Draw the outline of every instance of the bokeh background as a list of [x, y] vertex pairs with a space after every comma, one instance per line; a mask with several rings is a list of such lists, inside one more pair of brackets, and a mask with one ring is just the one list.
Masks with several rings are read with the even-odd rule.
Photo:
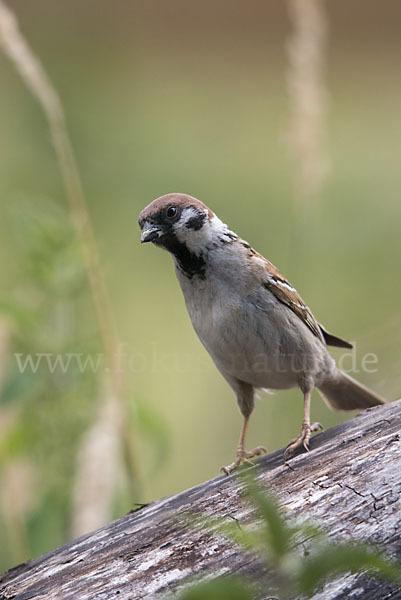
[[[241, 422], [233, 394], [213, 365], [192, 330], [169, 256], [153, 247], [140, 247], [137, 213], [154, 198], [170, 191], [184, 191], [200, 198], [237, 232], [281, 269], [330, 331], [358, 343], [354, 357], [333, 353], [359, 379], [389, 399], [400, 397], [401, 252], [401, 4], [396, 0], [355, 0], [351, 3], [326, 2], [327, 40], [315, 61], [320, 70], [317, 96], [311, 95], [312, 115], [297, 112], [297, 87], [292, 70], [297, 61], [288, 49], [295, 25], [290, 3], [264, 0], [190, 3], [178, 0], [56, 2], [12, 0], [23, 33], [42, 62], [62, 100], [83, 183], [121, 346], [124, 387], [121, 423], [112, 430], [106, 367], [102, 357], [99, 370], [81, 372], [73, 358], [68, 368], [50, 368], [45, 357], [34, 373], [29, 366], [21, 373], [16, 354], [24, 361], [29, 353], [36, 362], [38, 354], [97, 356], [104, 352], [90, 292], [45, 116], [9, 61], [0, 53], [0, 488], [0, 571], [47, 550], [142, 503], [180, 491], [217, 475], [220, 466], [232, 461]], [[302, 417], [302, 395], [295, 389], [260, 398], [250, 427], [248, 447], [264, 444], [269, 452], [284, 446], [298, 431]], [[318, 127], [316, 184], [311, 194], [302, 176], [302, 143], [296, 152], [296, 120], [304, 118]], [[350, 416], [331, 412], [315, 393], [311, 417], [330, 427]], [[363, 369], [362, 359], [373, 352], [378, 359]]]

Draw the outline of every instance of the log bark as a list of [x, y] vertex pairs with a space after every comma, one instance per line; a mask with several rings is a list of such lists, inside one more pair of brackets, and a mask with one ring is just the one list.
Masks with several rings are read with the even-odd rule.
[[[234, 476], [221, 476], [175, 496], [157, 501], [69, 544], [16, 567], [0, 577], [0, 600], [54, 599], [105, 600], [118, 598], [124, 600], [176, 597], [193, 579], [233, 573], [240, 574], [255, 582], [255, 598], [267, 598], [274, 593], [268, 571], [255, 559], [224, 538], [194, 527], [188, 515], [196, 513], [206, 518], [219, 516], [247, 522], [254, 517], [252, 508], [241, 493], [242, 483]], [[401, 400], [387, 405], [367, 410], [344, 424], [312, 437], [310, 454], [302, 453], [292, 459], [289, 466], [283, 464], [282, 449], [260, 459], [257, 464], [259, 484], [273, 491], [289, 515], [321, 522], [334, 538], [369, 541], [401, 560]], [[327, 584], [313, 596], [313, 600], [336, 600], [345, 598], [382, 599], [401, 599], [401, 588], [363, 575], [347, 574]]]

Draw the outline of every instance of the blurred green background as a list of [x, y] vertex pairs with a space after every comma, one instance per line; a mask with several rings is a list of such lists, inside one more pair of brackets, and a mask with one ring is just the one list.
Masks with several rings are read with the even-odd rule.
[[[107, 519], [124, 514], [137, 502], [146, 502], [177, 492], [217, 475], [220, 466], [233, 459], [241, 422], [233, 394], [212, 363], [192, 329], [169, 256], [153, 247], [140, 247], [137, 215], [156, 196], [173, 191], [187, 192], [206, 202], [226, 223], [281, 269], [329, 331], [357, 342], [355, 376], [390, 400], [400, 396], [401, 254], [401, 75], [400, 3], [395, 0], [356, 0], [351, 3], [326, 2], [329, 33], [324, 75], [326, 90], [326, 144], [330, 167], [323, 186], [313, 200], [298, 198], [296, 161], [287, 138], [292, 104], [287, 90], [289, 20], [285, 2], [214, 2], [93, 0], [62, 2], [13, 0], [13, 6], [27, 39], [42, 61], [63, 102], [86, 194], [124, 354], [123, 360], [139, 479], [132, 490], [123, 460], [115, 461], [116, 485]], [[8, 60], [0, 54], [0, 154], [0, 424], [1, 520], [0, 571], [63, 543], [78, 531], [72, 527], [81, 443], [94, 420], [103, 384], [101, 375], [72, 368], [51, 372], [43, 363], [36, 373], [19, 371], [15, 354], [60, 353], [101, 354], [97, 325], [46, 120]], [[302, 416], [302, 395], [295, 389], [260, 398], [250, 427], [248, 446], [264, 444], [269, 452], [283, 446], [298, 432]], [[315, 393], [311, 417], [329, 427], [350, 417], [344, 413], [332, 413]], [[378, 361], [372, 373], [362, 369], [361, 360], [368, 353], [376, 353]]]

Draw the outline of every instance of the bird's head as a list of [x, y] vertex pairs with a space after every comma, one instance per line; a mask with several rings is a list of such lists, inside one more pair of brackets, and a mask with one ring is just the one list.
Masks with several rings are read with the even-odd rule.
[[141, 242], [151, 242], [175, 254], [177, 249], [184, 247], [190, 252], [198, 256], [203, 253], [208, 246], [218, 239], [219, 235], [223, 235], [227, 228], [207, 206], [192, 196], [178, 193], [171, 193], [158, 198], [143, 209], [139, 216], [138, 222], [141, 229]]

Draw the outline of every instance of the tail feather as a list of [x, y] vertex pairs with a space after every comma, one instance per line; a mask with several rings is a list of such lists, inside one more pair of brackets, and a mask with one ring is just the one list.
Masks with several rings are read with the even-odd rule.
[[347, 410], [362, 409], [387, 403], [384, 399], [342, 371], [338, 370], [332, 378], [326, 380], [318, 386], [318, 390], [331, 408], [338, 410]]

